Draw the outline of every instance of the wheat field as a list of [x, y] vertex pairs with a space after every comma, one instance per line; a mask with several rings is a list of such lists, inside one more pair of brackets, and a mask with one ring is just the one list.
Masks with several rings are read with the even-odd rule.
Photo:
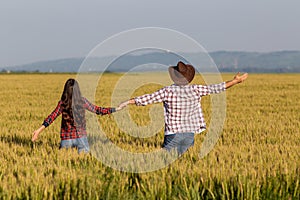
[[[31, 140], [32, 132], [41, 125], [44, 119], [55, 107], [60, 97], [65, 81], [69, 78], [75, 78], [77, 74], [0, 74], [0, 86], [1, 90], [0, 99], [0, 199], [300, 199], [300, 113], [300, 74], [250, 74], [247, 81], [226, 91], [226, 118], [221, 136], [212, 151], [204, 159], [199, 159], [199, 153], [205, 134], [195, 136], [195, 145], [181, 157], [164, 168], [153, 172], [141, 173], [133, 173], [116, 170], [107, 166], [90, 154], [78, 154], [75, 149], [59, 150], [59, 142], [60, 118], [41, 133], [37, 142], [33, 144]], [[163, 140], [163, 131], [153, 137], [145, 139], [137, 139], [119, 130], [113, 115], [97, 117], [103, 130], [107, 132], [110, 140], [121, 148], [132, 152], [146, 151], [150, 152], [161, 148]], [[95, 104], [103, 106], [117, 106], [111, 104], [112, 87], [123, 74], [105, 74], [102, 78], [103, 82], [97, 88]], [[147, 124], [149, 120], [149, 107], [140, 107], [130, 106], [129, 112], [136, 124], [141, 125]], [[153, 92], [161, 86], [152, 84], [139, 88], [132, 96]], [[210, 109], [210, 97], [203, 97], [204, 112], [209, 125]], [[234, 74], [222, 74], [223, 80], [230, 80]], [[202, 83], [201, 78], [196, 76], [196, 82]]]

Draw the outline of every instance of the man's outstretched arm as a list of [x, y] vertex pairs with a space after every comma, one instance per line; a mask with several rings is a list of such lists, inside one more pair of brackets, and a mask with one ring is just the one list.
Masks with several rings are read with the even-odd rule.
[[227, 89], [237, 84], [241, 83], [247, 79], [248, 75], [248, 73], [245, 73], [242, 75], [241, 76], [239, 71], [234, 77], [232, 80], [226, 82], [225, 84], [225, 88]]
[[133, 98], [121, 103], [116, 109], [116, 110], [120, 110], [124, 108], [128, 105], [130, 104], [134, 104], [138, 106], [143, 106], [151, 104], [156, 103], [162, 102], [164, 98], [164, 88], [162, 88], [151, 94], [144, 94], [144, 95]]

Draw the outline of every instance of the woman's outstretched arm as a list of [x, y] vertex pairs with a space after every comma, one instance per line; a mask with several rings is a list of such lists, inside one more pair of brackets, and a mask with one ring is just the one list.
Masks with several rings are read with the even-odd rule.
[[88, 110], [93, 113], [96, 113], [98, 115], [103, 115], [110, 114], [114, 112], [119, 111], [115, 108], [109, 107], [101, 107], [93, 104], [85, 98], [83, 98], [84, 102], [84, 108]]

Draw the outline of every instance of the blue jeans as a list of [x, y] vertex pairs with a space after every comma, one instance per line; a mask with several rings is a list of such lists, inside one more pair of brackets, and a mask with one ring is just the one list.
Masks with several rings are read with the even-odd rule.
[[78, 152], [78, 153], [85, 152], [83, 153], [88, 153], [89, 151], [89, 144], [87, 138], [88, 137], [81, 137], [81, 138], [65, 140], [61, 140], [59, 149], [64, 148], [77, 148]]
[[179, 155], [181, 155], [185, 152], [186, 152], [188, 148], [194, 145], [194, 133], [175, 133], [177, 134], [165, 135], [164, 138], [163, 148], [169, 151], [176, 149]]

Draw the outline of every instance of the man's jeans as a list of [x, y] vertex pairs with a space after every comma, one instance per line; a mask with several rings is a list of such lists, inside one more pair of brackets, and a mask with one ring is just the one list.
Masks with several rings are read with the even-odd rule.
[[178, 133], [169, 135], [165, 135], [164, 138], [163, 148], [169, 151], [171, 151], [174, 149], [176, 149], [179, 155], [181, 155], [185, 152], [186, 152], [188, 148], [194, 145], [194, 133], [190, 133]]
[[65, 140], [61, 140], [60, 146], [60, 150], [62, 148], [76, 148], [78, 149], [78, 153], [84, 152], [87, 153], [89, 152], [89, 144], [87, 138], [88, 137], [81, 137], [81, 138]]

